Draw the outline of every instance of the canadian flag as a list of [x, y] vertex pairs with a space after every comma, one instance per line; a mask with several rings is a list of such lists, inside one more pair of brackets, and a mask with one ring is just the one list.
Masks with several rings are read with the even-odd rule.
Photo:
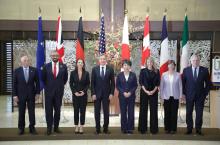
[[163, 18], [162, 31], [161, 40], [162, 40], [161, 44], [160, 59], [160, 76], [162, 76], [162, 74], [168, 70], [168, 60], [170, 59], [170, 55], [168, 47], [168, 36], [167, 31], [166, 20], [166, 16], [165, 14]]
[[58, 16], [58, 19], [56, 31], [56, 49], [59, 55], [59, 62], [63, 62], [64, 54], [64, 49], [62, 37], [62, 29], [61, 16]]
[[149, 27], [149, 15], [147, 14], [145, 23], [144, 28], [144, 35], [143, 42], [142, 55], [141, 64], [141, 68], [144, 68], [145, 67], [145, 63], [147, 58], [150, 57], [150, 42]]
[[124, 23], [123, 29], [122, 44], [121, 56], [121, 60], [126, 60], [124, 59], [130, 60], [130, 55], [129, 42], [129, 38], [128, 25], [128, 21], [127, 14], [125, 14]]

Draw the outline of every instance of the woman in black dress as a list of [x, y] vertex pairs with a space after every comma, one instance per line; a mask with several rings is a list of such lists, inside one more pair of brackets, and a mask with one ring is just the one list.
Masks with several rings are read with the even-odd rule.
[[160, 83], [160, 76], [159, 72], [154, 66], [154, 62], [152, 58], [148, 58], [146, 61], [146, 68], [142, 69], [140, 73], [139, 79], [140, 87], [141, 85], [140, 96], [140, 104], [139, 119], [138, 130], [141, 134], [145, 134], [147, 132], [148, 120], [148, 103], [150, 106], [150, 131], [153, 135], [154, 134], [158, 133], [158, 90]]
[[[70, 79], [70, 87], [72, 92], [72, 96], [74, 111], [74, 117], [75, 129], [75, 133], [78, 133], [83, 134], [83, 126], [85, 123], [85, 116], [87, 101], [88, 96], [87, 95], [87, 91], [89, 87], [90, 81], [89, 74], [85, 69], [85, 64], [83, 60], [79, 59], [78, 59], [76, 63], [76, 65], [75, 70], [71, 72]], [[80, 119], [80, 123], [79, 121]]]

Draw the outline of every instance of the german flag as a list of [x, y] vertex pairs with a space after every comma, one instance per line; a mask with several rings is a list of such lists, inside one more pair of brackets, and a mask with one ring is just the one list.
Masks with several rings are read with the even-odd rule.
[[76, 50], [76, 60], [81, 59], [84, 61], [85, 58], [84, 53], [84, 35], [83, 30], [82, 15], [79, 20], [78, 29], [77, 35]]

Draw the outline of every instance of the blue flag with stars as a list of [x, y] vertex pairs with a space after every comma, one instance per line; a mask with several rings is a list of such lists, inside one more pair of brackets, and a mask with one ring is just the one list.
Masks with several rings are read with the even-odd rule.
[[38, 21], [38, 43], [36, 53], [36, 66], [38, 71], [40, 84], [40, 89], [41, 91], [44, 87], [43, 81], [42, 80], [41, 69], [45, 62], [45, 55], [44, 42], [43, 38], [42, 25], [42, 18], [43, 17], [39, 16]]
[[99, 38], [99, 54], [104, 54], [106, 50], [105, 39], [105, 34], [104, 19], [104, 15], [102, 12], [101, 17], [100, 31]]

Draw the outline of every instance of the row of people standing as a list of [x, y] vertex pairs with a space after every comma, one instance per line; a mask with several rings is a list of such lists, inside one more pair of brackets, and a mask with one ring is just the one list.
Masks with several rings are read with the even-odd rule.
[[[146, 68], [141, 70], [139, 77], [139, 83], [141, 87], [140, 98], [140, 104], [138, 130], [142, 133], [147, 133], [148, 111], [148, 104], [150, 104], [150, 132], [155, 135], [158, 131], [158, 92], [160, 87], [161, 97], [164, 101], [165, 119], [165, 129], [167, 133], [176, 133], [177, 124], [178, 99], [182, 97], [182, 91], [186, 96], [186, 100], [191, 100], [186, 105], [187, 134], [192, 133], [192, 108], [195, 102], [196, 108], [196, 132], [201, 134], [202, 119], [202, 115], [204, 104], [204, 100], [209, 90], [208, 86], [209, 84], [207, 68], [200, 67], [198, 61], [199, 57], [195, 55], [191, 60], [193, 66], [198, 67], [197, 72], [198, 79], [194, 85], [190, 87], [191, 75], [189, 71], [192, 67], [186, 68], [183, 73], [183, 86], [182, 88], [181, 76], [175, 70], [175, 61], [169, 61], [169, 71], [162, 76], [160, 81], [160, 76], [159, 72], [154, 66], [154, 62], [152, 58], [147, 59], [146, 64]], [[65, 64], [58, 62], [59, 55], [55, 50], [51, 54], [52, 62], [45, 65], [42, 70], [42, 77], [45, 87], [45, 105], [47, 128], [46, 134], [50, 136], [53, 127], [55, 133], [61, 133], [59, 128], [60, 112], [64, 90], [64, 85], [66, 84], [68, 77], [67, 68]], [[102, 105], [104, 116], [103, 133], [109, 134], [109, 103], [114, 94], [115, 86], [114, 71], [107, 63], [105, 55], [101, 55], [99, 58], [99, 65], [94, 67], [92, 70], [91, 79], [91, 95], [94, 102], [95, 123], [96, 129], [95, 134], [101, 134], [100, 114]], [[39, 92], [39, 81], [36, 69], [29, 66], [27, 56], [21, 58], [23, 66], [15, 70], [14, 77], [14, 87], [13, 92], [14, 98], [18, 101], [19, 111], [19, 134], [23, 134], [25, 125], [24, 119], [26, 102], [28, 104], [30, 123], [29, 129], [32, 134], [36, 133], [35, 127], [34, 100], [34, 96], [38, 96]], [[119, 91], [119, 98], [121, 114], [121, 129], [122, 133], [133, 133], [134, 127], [134, 113], [137, 84], [136, 74], [130, 71], [131, 63], [129, 60], [123, 60], [123, 67], [124, 71], [118, 74], [116, 81], [116, 87]], [[89, 74], [85, 69], [85, 64], [83, 60], [79, 59], [76, 64], [76, 69], [70, 73], [70, 86], [73, 98], [74, 113], [75, 133], [83, 133], [83, 127], [85, 123], [86, 109], [88, 96], [87, 91], [90, 85], [90, 79]], [[29, 68], [28, 81], [26, 81], [26, 68]], [[26, 91], [29, 87], [32, 92]], [[191, 91], [196, 91], [192, 95]], [[200, 100], [202, 95], [202, 101], [197, 101]], [[195, 63], [193, 63], [195, 58], [196, 59]], [[195, 90], [189, 90], [193, 88]]]

